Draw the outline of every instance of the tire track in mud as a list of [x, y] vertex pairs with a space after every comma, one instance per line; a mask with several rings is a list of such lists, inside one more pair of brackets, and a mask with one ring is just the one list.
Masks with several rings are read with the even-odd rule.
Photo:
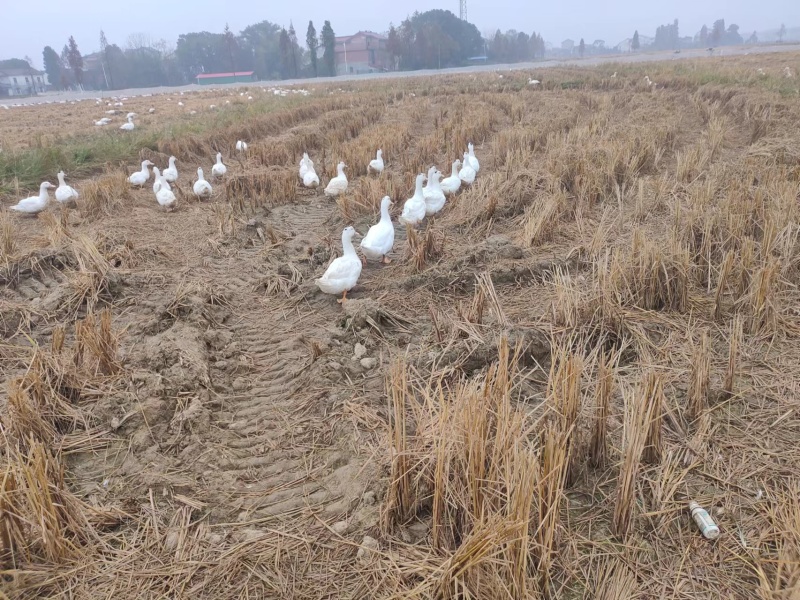
[[[319, 245], [336, 213], [333, 201], [316, 198], [310, 202], [272, 207], [264, 220], [288, 237], [278, 251], [266, 259], [263, 247], [250, 247], [229, 258], [213, 261], [208, 266], [210, 279], [223, 283], [232, 316], [228, 328], [236, 345], [235, 370], [221, 375], [227, 382], [218, 389], [223, 410], [212, 412], [211, 429], [216, 430], [215, 451], [219, 478], [217, 483], [206, 484], [206, 492], [216, 495], [227, 489], [227, 505], [237, 511], [239, 520], [280, 515], [284, 518], [309, 505], [333, 515], [346, 511], [360, 494], [358, 487], [341, 483], [351, 480], [362, 465], [352, 464], [349, 453], [338, 448], [336, 440], [320, 433], [328, 427], [322, 421], [326, 407], [323, 398], [331, 391], [329, 383], [316, 381], [320, 371], [313, 362], [306, 338], [323, 335], [333, 310], [319, 311], [314, 300], [294, 303], [264, 293], [261, 285], [265, 276], [283, 264], [290, 263], [299, 266], [305, 277], [302, 289], [312, 289], [310, 280], [324, 269], [309, 261], [307, 250]], [[293, 294], [303, 294], [298, 288]]]

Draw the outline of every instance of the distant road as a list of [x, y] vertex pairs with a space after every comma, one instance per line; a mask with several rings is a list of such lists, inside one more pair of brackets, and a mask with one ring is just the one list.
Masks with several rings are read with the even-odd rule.
[[[529, 70], [533, 71], [562, 66], [593, 66], [610, 63], [628, 64], [672, 60], [682, 60], [709, 56], [709, 52], [704, 49], [683, 50], [678, 54], [671, 52], [658, 52], [599, 56], [582, 59], [553, 60], [534, 62], [506, 64], [484, 64], [455, 68], [392, 72], [292, 80], [264, 81], [207, 86], [199, 86], [195, 84], [173, 87], [139, 88], [125, 90], [77, 92], [49, 92], [35, 97], [15, 99], [0, 99], [0, 104], [35, 104], [45, 102], [70, 101], [115, 96], [133, 97], [148, 94], [159, 94], [230, 87], [273, 87], [294, 85], [307, 86], [340, 82], [431, 76], [446, 74], [473, 73], [514, 70]], [[713, 56], [718, 57], [800, 51], [800, 44], [777, 44], [758, 46], [734, 46], [715, 49]]]

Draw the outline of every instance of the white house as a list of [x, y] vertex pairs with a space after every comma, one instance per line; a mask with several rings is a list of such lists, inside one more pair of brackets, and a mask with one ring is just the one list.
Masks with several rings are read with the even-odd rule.
[[0, 96], [20, 96], [31, 95], [37, 93], [44, 92], [47, 84], [44, 72], [42, 72], [31, 68], [0, 69]]

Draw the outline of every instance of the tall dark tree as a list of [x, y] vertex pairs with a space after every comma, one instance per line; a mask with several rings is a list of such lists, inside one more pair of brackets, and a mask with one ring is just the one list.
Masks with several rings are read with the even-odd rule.
[[749, 44], [757, 44], [759, 43], [758, 36], [756, 31], [753, 31], [752, 35], [748, 38], [746, 43]]
[[397, 69], [400, 58], [403, 53], [402, 44], [397, 28], [392, 23], [390, 26], [387, 38], [387, 50], [392, 59], [392, 65], [394, 69]]
[[579, 44], [579, 53], [580, 57], [583, 57], [585, 53], [585, 43], [583, 38], [581, 38]]
[[310, 63], [314, 77], [318, 77], [318, 60], [317, 51], [319, 46], [319, 42], [316, 30], [313, 24], [313, 21], [309, 21], [306, 37], [306, 42], [309, 52]]
[[634, 33], [631, 44], [631, 49], [634, 51], [638, 51], [640, 48], [640, 41], [638, 31], [637, 29]]
[[723, 40], [725, 33], [725, 22], [723, 18], [714, 22], [710, 36], [710, 40], [713, 45], [719, 45]]
[[743, 39], [739, 32], [739, 26], [735, 24], [731, 24], [728, 28], [725, 34], [724, 39], [725, 44], [732, 45], [739, 45], [744, 43]]
[[785, 24], [782, 23], [779, 29], [778, 34], [778, 40], [781, 44], [783, 41], [783, 39], [786, 34], [786, 28]]
[[268, 21], [263, 21], [254, 25], [249, 26], [243, 30], [237, 40], [239, 47], [239, 65], [241, 69], [246, 65], [254, 70], [260, 79], [275, 79], [281, 77], [280, 33], [281, 27]]
[[61, 85], [61, 63], [58, 55], [52, 47], [46, 46], [43, 51], [43, 59], [44, 69], [47, 74], [50, 84], [55, 87]]
[[[397, 31], [398, 45], [400, 49], [399, 68], [404, 69], [430, 68], [459, 66], [465, 63], [469, 57], [484, 53], [484, 41], [476, 26], [462, 20], [449, 11], [437, 9], [421, 13], [416, 13], [410, 18], [403, 21]], [[492, 53], [496, 56], [505, 52], [505, 41]]]
[[279, 44], [281, 60], [281, 77], [285, 79], [289, 78], [291, 71], [291, 55], [289, 35], [286, 29], [282, 27], [280, 34]]
[[80, 88], [83, 83], [83, 59], [76, 42], [73, 36], [70, 36], [68, 43], [68, 47], [67, 60], [71, 70], [72, 70], [76, 83]]
[[709, 32], [708, 27], [704, 24], [701, 29], [699, 33], [699, 42], [701, 46], [707, 46], [709, 39]]
[[109, 88], [114, 89], [113, 69], [112, 69], [108, 59], [108, 49], [109, 45], [103, 29], [100, 32], [100, 44], [101, 60], [105, 70], [105, 75], [107, 79]]
[[234, 73], [236, 72], [236, 62], [234, 56], [236, 45], [235, 38], [229, 27], [230, 26], [226, 23], [223, 33], [228, 61], [230, 66], [230, 71]]
[[290, 26], [288, 32], [291, 65], [292, 71], [292, 77], [298, 77], [298, 57], [299, 47], [296, 32], [291, 21], [290, 22]]
[[324, 50], [323, 59], [323, 66], [324, 64], [326, 74], [332, 76], [336, 75], [335, 54], [335, 47], [336, 43], [334, 30], [331, 25], [330, 21], [326, 20], [321, 31], [321, 44]]

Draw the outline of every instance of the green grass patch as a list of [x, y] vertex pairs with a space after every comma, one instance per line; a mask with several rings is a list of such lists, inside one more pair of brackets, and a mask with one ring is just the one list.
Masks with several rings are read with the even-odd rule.
[[144, 148], [157, 149], [159, 140], [223, 130], [227, 127], [254, 119], [277, 110], [292, 108], [313, 99], [312, 97], [292, 96], [279, 98], [271, 95], [248, 102], [228, 105], [192, 116], [182, 115], [167, 122], [139, 126], [132, 132], [104, 128], [96, 133], [64, 137], [45, 144], [37, 141], [33, 147], [14, 151], [6, 151], [0, 154], [0, 194], [15, 194], [19, 191], [36, 191], [43, 180], [56, 184], [57, 171], [64, 170], [72, 179], [88, 177], [102, 171], [107, 163], [129, 162], [138, 164], [139, 153]]

